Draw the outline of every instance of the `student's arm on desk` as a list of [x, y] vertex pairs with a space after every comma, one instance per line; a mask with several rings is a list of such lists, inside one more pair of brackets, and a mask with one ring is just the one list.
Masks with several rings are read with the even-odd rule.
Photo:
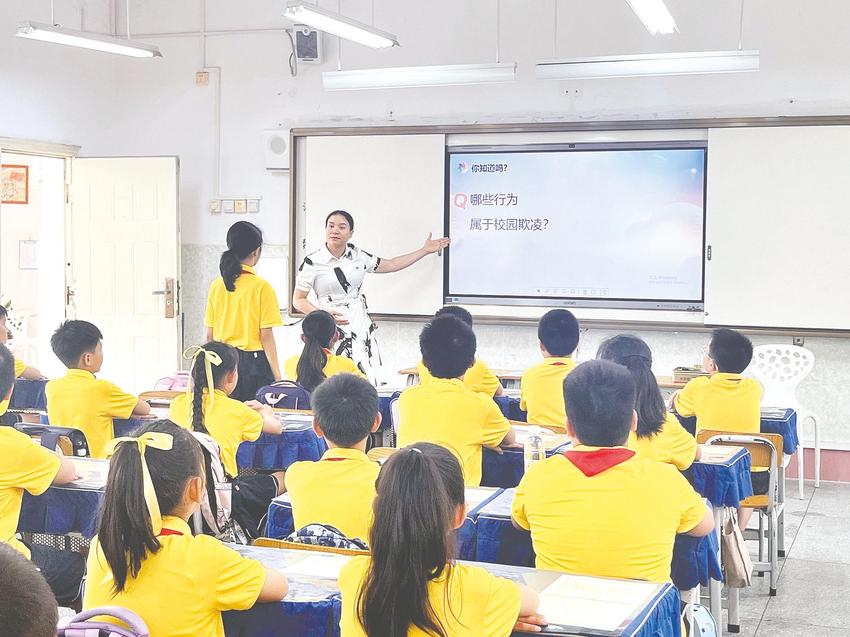
[[265, 568], [265, 581], [256, 602], [274, 602], [282, 600], [288, 594], [288, 582], [284, 573], [270, 568]]
[[142, 399], [138, 399], [138, 401], [132, 412], [132, 416], [146, 416], [150, 414], [151, 410], [149, 403]]
[[512, 426], [506, 434], [500, 444], [500, 447], [505, 447], [509, 448], [514, 447], [519, 447], [523, 446], [516, 442], [516, 435]]
[[73, 464], [70, 459], [58, 452], [54, 452], [60, 459], [61, 463], [58, 471], [51, 484], [59, 486], [72, 482], [77, 479], [76, 471]]
[[524, 632], [540, 632], [546, 624], [544, 617], [537, 614], [539, 607], [539, 596], [537, 592], [530, 588], [524, 585], [520, 585], [521, 601], [519, 616], [515, 625], [514, 629]]
[[26, 380], [40, 380], [46, 377], [37, 369], [29, 366], [27, 366], [21, 374], [19, 378]]
[[692, 529], [685, 534], [696, 537], [703, 537], [709, 535], [714, 529], [714, 520], [712, 511], [706, 508], [706, 513], [702, 520]]
[[263, 418], [263, 425], [262, 432], [265, 433], [279, 435], [283, 432], [283, 424], [275, 417], [274, 412], [271, 406], [263, 404], [255, 400], [251, 401], [247, 401], [245, 404], [258, 412]]

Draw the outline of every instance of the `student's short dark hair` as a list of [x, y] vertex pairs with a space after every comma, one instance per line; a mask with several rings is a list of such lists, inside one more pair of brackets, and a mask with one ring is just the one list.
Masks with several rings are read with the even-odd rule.
[[447, 316], [453, 316], [459, 319], [471, 327], [473, 327], [473, 318], [470, 312], [461, 306], [453, 305], [449, 305], [441, 308], [435, 313], [434, 317]]
[[581, 444], [602, 447], [610, 447], [624, 444], [628, 438], [635, 404], [635, 385], [630, 372], [622, 365], [602, 360], [584, 362], [566, 377], [564, 383], [564, 395], [568, 418]]
[[14, 384], [15, 380], [14, 357], [10, 350], [5, 346], [0, 343], [0, 401], [5, 400]]
[[66, 367], [71, 368], [75, 367], [84, 353], [94, 351], [103, 337], [101, 331], [92, 323], [80, 320], [67, 320], [60, 325], [51, 337], [51, 347], [54, 353]]
[[424, 364], [433, 377], [448, 379], [462, 377], [475, 362], [476, 338], [472, 328], [459, 319], [453, 316], [441, 316], [434, 319], [424, 327], [420, 335], [420, 347]]
[[49, 586], [44, 578], [33, 563], [7, 544], [0, 542], [0, 571], [3, 575], [0, 579], [0, 624], [3, 628], [3, 634], [19, 637], [55, 637], [58, 618], [57, 604]]
[[577, 347], [579, 339], [579, 323], [571, 311], [562, 309], [555, 309], [548, 312], [540, 319], [538, 327], [538, 337], [540, 341], [552, 356], [563, 357], [571, 355]]
[[4, 319], [8, 316], [8, 311], [6, 307], [1, 304], [0, 305], [0, 319]]
[[311, 404], [317, 421], [327, 439], [336, 445], [343, 447], [351, 447], [362, 441], [369, 435], [376, 416], [379, 412], [379, 398], [375, 387], [365, 380], [353, 374], [341, 373], [332, 376], [320, 384], [311, 395]]
[[709, 355], [714, 362], [719, 372], [740, 374], [749, 366], [753, 355], [753, 345], [749, 338], [737, 331], [725, 328], [713, 329], [711, 342], [709, 346]]

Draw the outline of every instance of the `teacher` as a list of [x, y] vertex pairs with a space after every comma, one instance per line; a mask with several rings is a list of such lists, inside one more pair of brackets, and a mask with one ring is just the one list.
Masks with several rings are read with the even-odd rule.
[[[351, 358], [372, 383], [376, 384], [376, 369], [381, 366], [380, 354], [373, 333], [376, 328], [369, 315], [365, 297], [360, 292], [366, 272], [388, 273], [400, 271], [412, 265], [427, 255], [438, 252], [449, 245], [449, 238], [432, 239], [431, 233], [420, 250], [389, 259], [382, 259], [360, 249], [350, 242], [354, 231], [354, 218], [347, 211], [335, 210], [327, 216], [325, 226], [325, 246], [307, 255], [299, 267], [292, 301], [293, 307], [306, 314], [319, 309], [326, 310], [335, 317], [341, 336], [333, 353]], [[316, 304], [306, 299], [311, 289], [316, 295]]]

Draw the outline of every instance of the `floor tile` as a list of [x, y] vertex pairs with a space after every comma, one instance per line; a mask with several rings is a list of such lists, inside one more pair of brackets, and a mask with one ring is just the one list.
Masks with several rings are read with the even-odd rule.
[[786, 624], [813, 625], [840, 628], [850, 628], [850, 607], [847, 603], [847, 597], [850, 590], [850, 565], [788, 558], [779, 580], [777, 596], [770, 599], [763, 618]]
[[847, 634], [845, 629], [797, 623], [789, 623], [768, 619], [763, 619], [754, 637], [843, 637]]
[[850, 566], [850, 552], [847, 547], [850, 543], [850, 517], [829, 517], [823, 514], [808, 512], [804, 519], [788, 553], [788, 558], [846, 564]]

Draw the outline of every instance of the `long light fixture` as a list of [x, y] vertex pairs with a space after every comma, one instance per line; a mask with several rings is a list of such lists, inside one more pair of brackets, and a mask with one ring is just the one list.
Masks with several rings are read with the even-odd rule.
[[73, 30], [34, 22], [23, 22], [18, 28], [16, 35], [19, 37], [111, 53], [140, 58], [163, 57], [158, 47], [144, 44], [131, 40], [111, 37], [99, 34]]
[[626, 0], [631, 8], [644, 25], [651, 35], [677, 33], [678, 29], [673, 17], [663, 0]]
[[297, 1], [288, 3], [284, 11], [284, 17], [298, 24], [305, 24], [316, 29], [365, 46], [377, 49], [382, 48], [388, 48], [399, 44], [396, 36], [368, 25], [346, 17], [338, 13], [327, 11], [316, 5]]
[[732, 50], [723, 51], [649, 54], [593, 57], [553, 60], [541, 60], [536, 63], [536, 79], [587, 79], [642, 76], [705, 74], [759, 71], [759, 50]]
[[348, 90], [438, 86], [510, 82], [516, 79], [516, 63], [506, 63], [399, 67], [323, 72], [323, 85], [326, 90]]

